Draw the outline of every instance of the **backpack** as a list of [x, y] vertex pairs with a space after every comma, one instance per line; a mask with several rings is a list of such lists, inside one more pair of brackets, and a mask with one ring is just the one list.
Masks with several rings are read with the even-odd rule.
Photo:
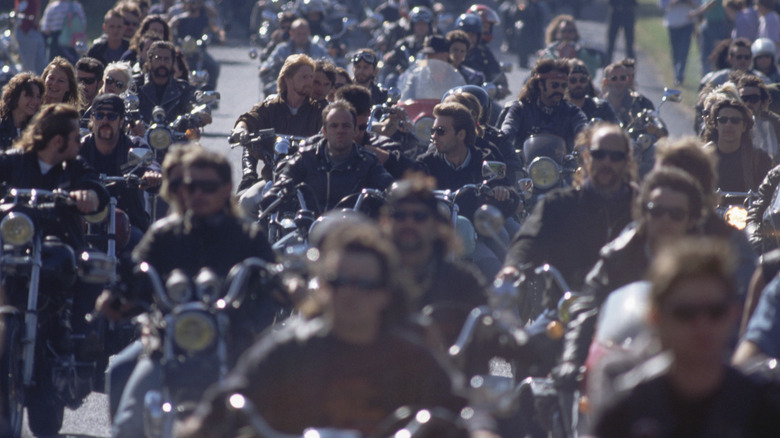
[[82, 41], [86, 41], [86, 26], [83, 19], [77, 12], [73, 5], [74, 0], [71, 0], [68, 12], [63, 22], [63, 26], [58, 39], [59, 46], [64, 47], [75, 47], [77, 42]]

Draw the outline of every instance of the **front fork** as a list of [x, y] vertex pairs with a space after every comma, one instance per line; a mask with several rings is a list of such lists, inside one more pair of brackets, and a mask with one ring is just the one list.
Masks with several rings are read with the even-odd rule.
[[31, 260], [31, 270], [29, 284], [27, 309], [25, 313], [25, 338], [23, 342], [23, 353], [24, 359], [23, 380], [24, 386], [29, 387], [32, 383], [32, 379], [34, 367], [34, 359], [36, 347], [37, 328], [38, 320], [38, 297], [42, 259], [41, 255], [42, 249], [42, 243], [40, 234], [35, 234], [33, 242], [33, 246]]

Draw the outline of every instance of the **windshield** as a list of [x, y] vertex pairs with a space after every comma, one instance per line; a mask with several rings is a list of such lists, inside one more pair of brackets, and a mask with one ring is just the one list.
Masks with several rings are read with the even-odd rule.
[[433, 99], [440, 100], [445, 93], [452, 88], [466, 84], [461, 74], [449, 64], [445, 62], [433, 59], [425, 59], [418, 61], [409, 68], [399, 79], [399, 88], [401, 91], [401, 100]]

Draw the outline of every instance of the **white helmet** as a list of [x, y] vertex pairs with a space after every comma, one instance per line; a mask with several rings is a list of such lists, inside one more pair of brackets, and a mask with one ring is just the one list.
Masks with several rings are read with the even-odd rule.
[[774, 58], [776, 55], [776, 47], [772, 40], [768, 38], [758, 38], [753, 42], [751, 46], [751, 50], [753, 58], [755, 58], [764, 55], [769, 55]]

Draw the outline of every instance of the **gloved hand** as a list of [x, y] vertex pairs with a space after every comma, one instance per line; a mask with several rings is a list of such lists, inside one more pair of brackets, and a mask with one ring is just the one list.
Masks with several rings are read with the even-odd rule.
[[256, 174], [246, 173], [242, 178], [238, 186], [237, 191], [239, 192], [247, 189], [251, 187], [258, 182], [258, 178]]
[[555, 382], [555, 386], [560, 389], [570, 391], [578, 389], [584, 375], [585, 367], [581, 366], [569, 361], [563, 361], [552, 370], [552, 376]]

